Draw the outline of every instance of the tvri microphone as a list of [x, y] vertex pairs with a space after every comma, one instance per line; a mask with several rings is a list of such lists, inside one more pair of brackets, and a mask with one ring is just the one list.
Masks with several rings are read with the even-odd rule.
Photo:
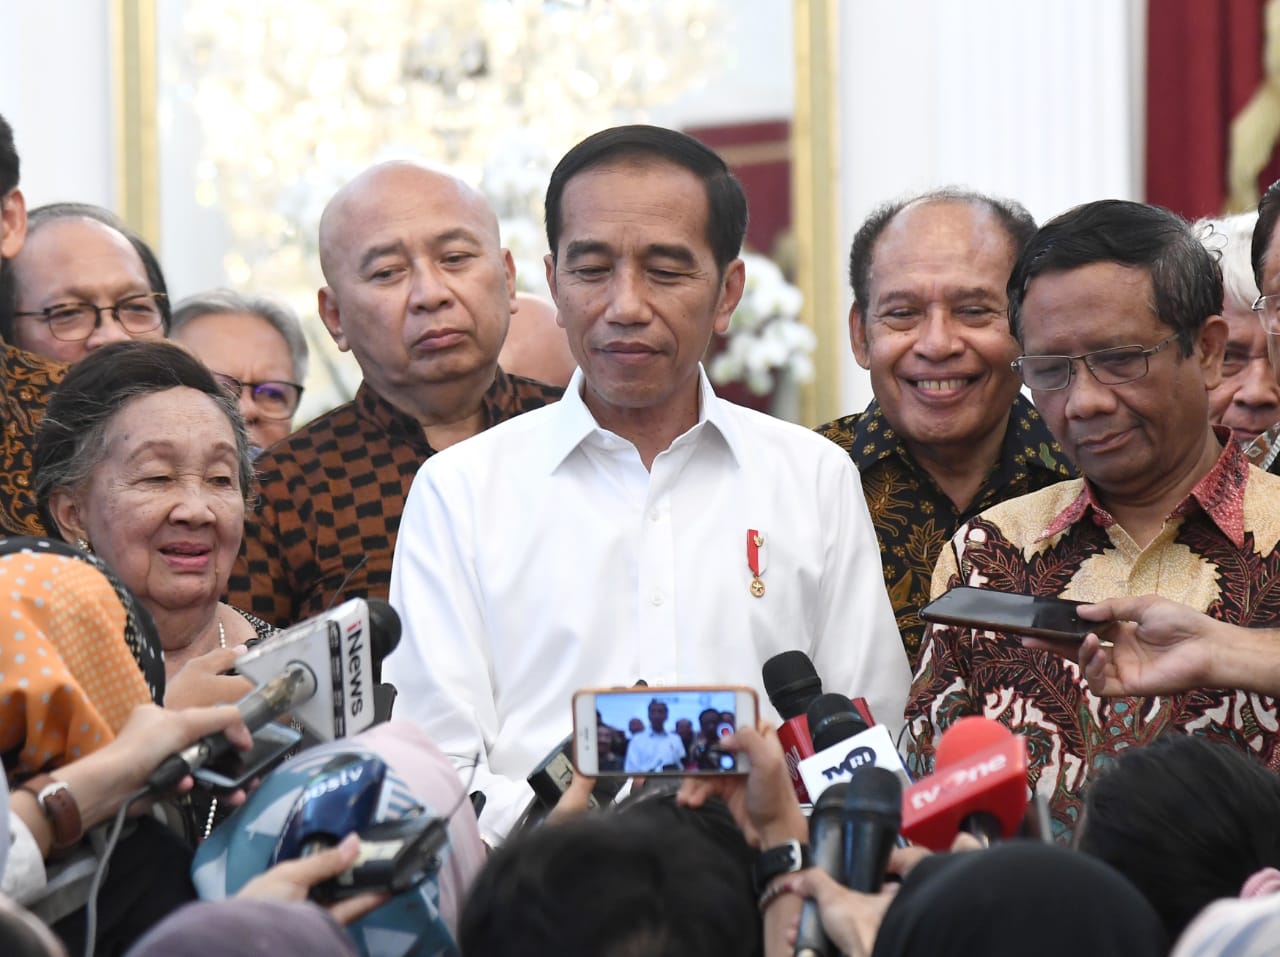
[[[327, 741], [359, 733], [374, 723], [372, 668], [397, 646], [401, 629], [399, 617], [389, 604], [382, 600], [354, 598], [326, 613], [288, 628], [268, 639], [237, 660], [235, 670], [258, 683], [258, 687], [236, 704], [251, 733], [289, 712], [318, 738]], [[165, 760], [147, 781], [153, 792], [171, 789], [185, 775], [230, 751], [233, 746], [223, 733], [209, 735]]]

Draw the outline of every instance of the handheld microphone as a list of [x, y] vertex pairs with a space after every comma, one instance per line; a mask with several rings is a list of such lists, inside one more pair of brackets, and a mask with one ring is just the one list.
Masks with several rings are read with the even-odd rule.
[[[514, 834], [539, 826], [572, 784], [574, 770], [572, 762], [574, 739], [572, 734], [556, 745], [525, 778], [534, 791], [534, 795], [510, 833]], [[598, 777], [588, 797], [587, 809], [593, 811], [610, 806], [626, 781], [626, 778]]]
[[806, 790], [815, 799], [834, 783], [850, 780], [860, 768], [875, 766], [896, 773], [904, 783], [909, 785], [911, 781], [886, 727], [878, 725], [869, 729], [848, 699], [836, 694], [822, 696], [809, 707], [808, 724], [813, 731], [814, 754], [799, 763], [798, 770]]
[[800, 762], [814, 753], [806, 712], [811, 703], [822, 694], [821, 681], [809, 657], [803, 651], [793, 650], [774, 655], [764, 663], [762, 671], [763, 683], [770, 701], [783, 720], [777, 732], [783, 748], [787, 769], [798, 800], [808, 805], [812, 800], [799, 774]]
[[[254, 732], [314, 696], [317, 689], [316, 676], [308, 666], [292, 661], [285, 670], [236, 703], [245, 724]], [[165, 759], [148, 778], [148, 786], [155, 794], [170, 791], [186, 775], [231, 751], [234, 747], [225, 734], [219, 732], [206, 736], [187, 748]]]
[[1021, 827], [1028, 800], [1026, 740], [991, 719], [975, 716], [962, 719], [948, 728], [938, 743], [934, 773], [914, 784], [904, 795], [902, 834], [915, 843], [939, 851], [948, 849], [957, 833], [963, 829], [987, 842], [1014, 837]]
[[[827, 789], [816, 801], [809, 823], [810, 851], [813, 866], [820, 868], [839, 883], [844, 884], [846, 876], [844, 866], [846, 854], [844, 845], [845, 805], [850, 784], [842, 782]], [[816, 901], [808, 898], [803, 906], [797, 930], [795, 953], [796, 957], [834, 957], [835, 949], [824, 931]]]
[[880, 767], [872, 766], [858, 769], [847, 785], [844, 811], [846, 819], [843, 868], [846, 876], [846, 886], [855, 891], [874, 893], [880, 890], [890, 854], [897, 841], [901, 818], [903, 788], [899, 777], [891, 771]]
[[398, 646], [401, 630], [400, 617], [387, 602], [377, 599], [354, 598], [323, 614], [297, 624], [268, 639], [237, 660], [236, 670], [257, 682], [264, 682], [297, 663], [309, 668], [315, 677], [317, 687], [314, 694], [297, 705], [293, 715], [316, 737], [325, 741], [351, 736], [371, 726], [375, 720], [373, 693], [375, 667]]

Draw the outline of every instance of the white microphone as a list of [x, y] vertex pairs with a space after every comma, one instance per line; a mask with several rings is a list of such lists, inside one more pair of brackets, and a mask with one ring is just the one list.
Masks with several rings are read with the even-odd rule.
[[850, 780], [858, 769], [867, 766], [879, 767], [894, 773], [902, 780], [904, 788], [910, 786], [911, 779], [887, 729], [882, 725], [877, 725], [827, 747], [800, 762], [798, 770], [806, 789], [816, 802], [819, 795], [833, 784]]
[[327, 741], [359, 733], [374, 724], [374, 666], [393, 650], [400, 638], [400, 621], [394, 610], [384, 600], [355, 598], [330, 611], [289, 628], [263, 642], [236, 661], [236, 670], [260, 685], [283, 673], [303, 668], [313, 676], [316, 692], [294, 707], [293, 716], [318, 738]]

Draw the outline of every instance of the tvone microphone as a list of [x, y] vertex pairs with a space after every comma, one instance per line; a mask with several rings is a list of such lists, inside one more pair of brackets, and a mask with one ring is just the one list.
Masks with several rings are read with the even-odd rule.
[[[844, 884], [846, 877], [844, 866], [845, 857], [844, 834], [846, 797], [850, 784], [842, 782], [827, 789], [816, 801], [809, 823], [810, 851], [813, 866], [820, 868], [839, 883]], [[816, 900], [809, 899], [804, 902], [797, 930], [795, 953], [796, 957], [834, 957], [835, 949], [824, 931]]]
[[236, 670], [261, 684], [297, 663], [313, 672], [317, 689], [314, 695], [295, 706], [294, 715], [312, 734], [324, 741], [350, 736], [370, 727], [376, 718], [373, 697], [375, 663], [379, 664], [398, 644], [401, 631], [400, 617], [387, 602], [377, 599], [354, 598], [323, 614], [297, 624], [264, 641], [236, 661]]
[[[934, 850], [947, 850], [960, 830], [975, 834], [987, 842], [1017, 835], [1027, 807], [1028, 793], [1027, 775], [1028, 761], [1025, 740], [996, 722], [979, 716], [961, 719], [947, 729], [939, 742], [934, 773], [918, 781], [904, 794], [902, 834], [910, 840]], [[942, 756], [947, 758], [946, 766], [942, 766]]]
[[844, 804], [845, 822], [843, 867], [846, 877], [846, 886], [855, 891], [874, 893], [880, 890], [889, 857], [896, 843], [901, 820], [903, 787], [899, 778], [894, 772], [880, 767], [860, 767], [848, 782]]
[[822, 694], [821, 681], [809, 657], [803, 651], [793, 650], [775, 655], [765, 662], [762, 669], [763, 683], [770, 701], [783, 720], [778, 732], [790, 778], [798, 800], [805, 804], [813, 802], [799, 774], [799, 765], [802, 760], [813, 755], [814, 751], [806, 715], [809, 705]]
[[906, 785], [911, 781], [886, 727], [878, 725], [869, 729], [848, 699], [836, 694], [822, 696], [809, 707], [808, 723], [813, 732], [814, 754], [799, 763], [798, 769], [807, 792], [815, 799], [834, 783], [850, 780], [858, 769], [870, 766], [881, 767], [898, 775]]

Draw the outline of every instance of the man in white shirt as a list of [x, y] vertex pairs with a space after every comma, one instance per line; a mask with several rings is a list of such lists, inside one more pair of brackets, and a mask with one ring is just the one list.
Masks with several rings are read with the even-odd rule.
[[664, 730], [669, 713], [666, 704], [654, 698], [648, 705], [650, 729], [635, 735], [628, 744], [624, 768], [627, 773], [641, 774], [655, 772], [665, 768], [684, 766], [685, 751], [682, 740], [677, 734]]
[[547, 195], [547, 279], [579, 368], [558, 406], [528, 414], [442, 452], [420, 471], [407, 500], [393, 564], [391, 600], [405, 622], [402, 641], [385, 663], [385, 676], [400, 689], [397, 715], [420, 722], [466, 774], [479, 757], [474, 786], [487, 794], [481, 829], [493, 839], [504, 837], [532, 796], [524, 777], [571, 730], [571, 695], [592, 686], [742, 684], [761, 689], [761, 664], [784, 649], [809, 653], [827, 689], [867, 697], [877, 717], [897, 733], [911, 676], [884, 585], [874, 532], [850, 457], [816, 433], [721, 401], [699, 365], [713, 332], [725, 332], [745, 282], [740, 250], [748, 215], [742, 188], [718, 156], [688, 136], [651, 126], [603, 130], [571, 149], [552, 174]]

